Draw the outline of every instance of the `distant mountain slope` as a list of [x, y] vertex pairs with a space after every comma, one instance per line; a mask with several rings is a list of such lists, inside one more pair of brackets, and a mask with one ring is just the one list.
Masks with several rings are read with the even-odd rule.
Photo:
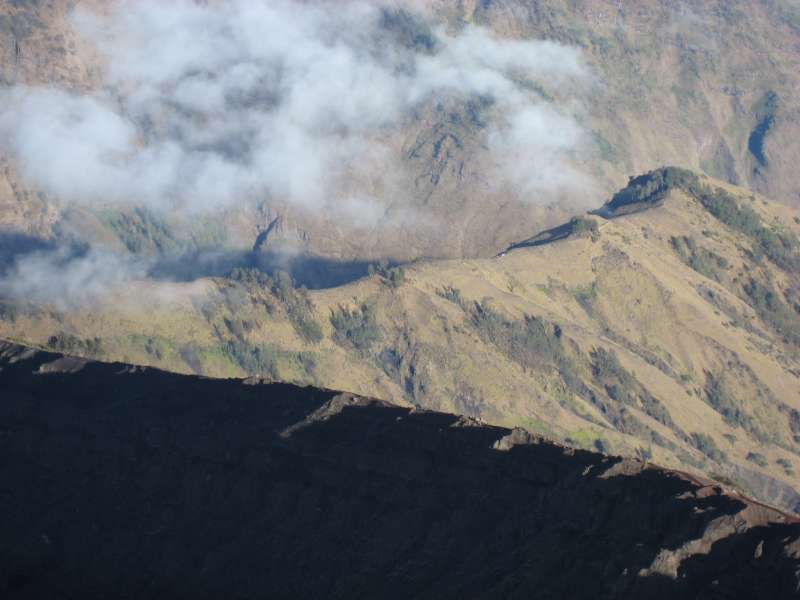
[[[703, 170], [710, 175], [754, 189], [779, 202], [800, 207], [800, 187], [794, 166], [800, 162], [800, 111], [795, 92], [800, 81], [800, 9], [790, 0], [710, 0], [690, 5], [665, 0], [625, 3], [610, 0], [552, 1], [533, 4], [519, 0], [466, 1], [432, 0], [425, 2], [388, 2], [385, 37], [432, 51], [431, 32], [438, 24], [455, 33], [470, 25], [484, 26], [502, 39], [547, 39], [578, 49], [591, 70], [596, 85], [578, 100], [580, 121], [589, 138], [580, 159], [582, 170], [594, 177], [599, 195], [588, 192], [580, 200], [584, 208], [595, 198], [622, 186], [627, 176], [668, 164]], [[158, 217], [171, 234], [192, 250], [208, 241], [240, 249], [284, 247], [342, 260], [489, 256], [531, 231], [562, 223], [576, 205], [544, 207], [558, 200], [496, 183], [489, 149], [484, 99], [467, 98], [427, 104], [399, 128], [387, 133], [389, 153], [403, 165], [401, 193], [386, 210], [384, 227], [377, 233], [370, 228], [352, 229], [350, 220], [296, 207], [279, 198], [240, 206], [201, 225], [202, 235], [180, 219]], [[67, 89], [87, 90], [102, 86], [102, 61], [64, 21], [69, 8], [76, 5], [93, 7], [101, 13], [108, 1], [14, 2], [0, 8], [0, 79], [6, 83], [56, 84]], [[19, 178], [14, 163], [0, 159], [0, 224], [47, 239], [69, 230], [116, 247], [156, 252], [161, 250], [130, 210], [61, 211], [56, 201]], [[519, 173], [534, 171], [538, 163], [520, 158]], [[425, 18], [410, 18], [408, 6], [425, 7]], [[560, 101], [547, 90], [542, 90], [542, 101]], [[416, 210], [422, 217], [408, 222], [403, 215]]]
[[585, 214], [553, 241], [510, 251], [494, 259], [421, 262], [399, 268], [381, 267], [371, 276], [341, 287], [309, 292], [293, 287], [289, 278], [245, 270], [233, 271], [230, 278], [203, 280], [189, 284], [134, 283], [97, 304], [73, 307], [4, 305], [0, 334], [62, 351], [215, 376], [259, 374], [268, 378], [350, 391], [395, 402], [478, 417], [494, 424], [523, 427], [583, 447], [650, 459], [664, 466], [705, 473], [787, 509], [800, 510], [800, 388], [798, 242], [798, 212], [713, 180], [678, 169], [664, 169], [634, 179], [603, 209], [610, 219]]
[[405, 598], [785, 598], [796, 597], [800, 564], [800, 521], [725, 490], [712, 483], [631, 460], [565, 448], [518, 431], [491, 427], [464, 417], [409, 409], [353, 395], [287, 385], [199, 378], [116, 364], [98, 364], [0, 343], [0, 508], [4, 516], [0, 541], [0, 593], [8, 600], [45, 597], [118, 598], [252, 598], [256, 597]]
[[544, 37], [581, 47], [602, 84], [589, 109], [603, 168], [613, 183], [621, 184], [627, 174], [647, 171], [667, 163], [703, 170], [710, 175], [757, 190], [776, 200], [798, 206], [800, 193], [793, 166], [798, 163], [800, 148], [795, 142], [800, 124], [800, 108], [793, 94], [800, 72], [800, 6], [789, 0], [708, 0], [690, 4], [656, 0], [621, 2], [613, 0], [553, 0], [536, 4], [517, 0], [466, 1], [432, 0], [428, 3], [452, 20], [488, 25], [505, 36], [517, 38]]

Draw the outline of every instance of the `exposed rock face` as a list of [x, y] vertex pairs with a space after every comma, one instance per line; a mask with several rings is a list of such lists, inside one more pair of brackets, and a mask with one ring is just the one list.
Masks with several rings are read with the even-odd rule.
[[562, 447], [517, 430], [489, 427], [467, 418], [431, 412], [417, 412], [374, 400], [310, 388], [185, 376], [115, 364], [85, 363], [5, 344], [0, 351], [0, 513], [4, 515], [0, 540], [0, 593], [7, 598], [70, 597], [226, 597], [235, 598], [292, 597], [785, 598], [798, 594], [800, 559], [800, 522], [785, 514], [684, 475], [641, 463]]

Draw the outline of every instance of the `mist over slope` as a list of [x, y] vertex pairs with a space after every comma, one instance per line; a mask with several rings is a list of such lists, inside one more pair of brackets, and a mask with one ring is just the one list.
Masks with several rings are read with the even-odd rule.
[[15, 2], [2, 7], [3, 155], [0, 213], [4, 229], [69, 248], [76, 239], [99, 247], [99, 252], [171, 257], [215, 250], [273, 253], [261, 261], [279, 267], [274, 257], [311, 256], [338, 261], [487, 256], [584, 208], [595, 207], [634, 174], [670, 163], [699, 169], [730, 182], [745, 184], [777, 201], [797, 205], [798, 189], [792, 166], [797, 163], [798, 11], [790, 1], [708, 1], [691, 7], [671, 2], [553, 1], [533, 6], [517, 0], [482, 2], [224, 2], [212, 4], [139, 2], [132, 6], [96, 1]]
[[[592, 152], [589, 133], [579, 121], [584, 98], [594, 84], [579, 49], [548, 40], [512, 40], [497, 36], [487, 27], [469, 25], [456, 29], [407, 3], [325, 2], [229, 2], [206, 4], [187, 2], [100, 3], [102, 11], [80, 3], [71, 10], [27, 5], [9, 8], [11, 22], [25, 18], [52, 34], [65, 30], [82, 41], [53, 52], [29, 36], [21, 40], [12, 27], [8, 41], [15, 49], [0, 117], [10, 183], [44, 193], [67, 208], [60, 218], [82, 237], [104, 243], [140, 233], [119, 223], [135, 207], [146, 211], [173, 237], [196, 247], [195, 222], [205, 220], [219, 245], [258, 249], [277, 238], [294, 249], [336, 258], [414, 258], [419, 256], [476, 254], [494, 243], [497, 227], [471, 241], [468, 229], [472, 219], [511, 204], [501, 219], [513, 224], [515, 217], [536, 220], [547, 205], [583, 202], [595, 184], [578, 160]], [[70, 59], [85, 65], [86, 72], [54, 81], [39, 77], [45, 70], [25, 68], [33, 61], [57, 62]]]
[[797, 519], [703, 480], [642, 463], [559, 446], [521, 431], [486, 426], [470, 418], [405, 408], [350, 394], [254, 381], [214, 380], [116, 364], [100, 364], [0, 343], [0, 413], [5, 428], [0, 440], [1, 509], [6, 517], [0, 542], [0, 592], [8, 599], [62, 596], [118, 598], [304, 597], [355, 598], [519, 598], [790, 598], [796, 595], [800, 562], [800, 525]]

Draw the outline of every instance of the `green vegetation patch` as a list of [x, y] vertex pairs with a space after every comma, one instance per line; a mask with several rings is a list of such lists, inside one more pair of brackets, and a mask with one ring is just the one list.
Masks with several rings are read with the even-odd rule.
[[766, 138], [774, 124], [776, 115], [779, 105], [779, 100], [778, 96], [774, 91], [770, 90], [764, 94], [754, 107], [754, 112], [756, 120], [756, 127], [752, 130], [748, 140], [748, 149], [760, 166], [764, 167], [768, 165], [768, 160], [765, 153], [764, 144]]
[[585, 364], [575, 349], [570, 349], [564, 337], [560, 326], [534, 316], [526, 315], [520, 320], [508, 319], [485, 304], [476, 301], [468, 312], [471, 322], [482, 339], [495, 347], [507, 357], [524, 368], [542, 372], [555, 371], [559, 374], [567, 389], [596, 405], [603, 402], [586, 386], [580, 375]]
[[570, 227], [570, 235], [589, 235], [595, 242], [599, 237], [599, 228], [598, 223], [594, 219], [578, 216], [571, 218], [568, 224]]
[[608, 218], [612, 218], [645, 210], [661, 204], [671, 189], [679, 187], [685, 189], [689, 187], [698, 185], [698, 177], [690, 171], [674, 167], [664, 167], [636, 177], [631, 177], [627, 186], [615, 194], [597, 213]]
[[586, 312], [589, 316], [594, 314], [595, 304], [598, 298], [598, 284], [596, 280], [589, 285], [579, 287], [573, 290], [573, 295], [576, 301]]
[[717, 412], [721, 415], [728, 424], [734, 427], [740, 427], [761, 441], [767, 441], [767, 437], [758, 426], [755, 419], [742, 408], [739, 401], [730, 390], [723, 374], [707, 373], [706, 374], [705, 394], [707, 403]]
[[542, 319], [527, 315], [520, 321], [513, 321], [506, 318], [486, 305], [476, 301], [469, 317], [482, 339], [493, 345], [510, 358], [522, 366], [530, 368], [539, 368], [550, 365], [559, 368], [567, 367], [570, 362], [564, 351], [561, 338], [561, 328]]
[[781, 269], [792, 272], [800, 272], [800, 241], [793, 233], [765, 226], [758, 214], [751, 208], [747, 206], [741, 206], [732, 195], [720, 188], [714, 190], [698, 186], [694, 194], [707, 210], [716, 218], [729, 227], [745, 235], [752, 240], [754, 254], [758, 259], [762, 254]]
[[765, 284], [752, 277], [743, 287], [747, 301], [764, 321], [772, 327], [788, 343], [800, 345], [800, 318], [796, 310], [790, 307], [782, 300], [781, 296], [770, 283]]
[[588, 430], [579, 430], [571, 432], [565, 439], [565, 442], [569, 445], [589, 450], [593, 449], [597, 449], [597, 442], [603, 443], [598, 433]]
[[68, 333], [62, 332], [52, 336], [48, 339], [47, 346], [55, 351], [69, 355], [73, 355], [93, 357], [100, 356], [103, 350], [102, 341], [99, 337], [88, 339], [83, 339]]
[[597, 213], [607, 218], [612, 218], [647, 209], [660, 204], [672, 189], [680, 188], [701, 203], [713, 216], [726, 225], [750, 238], [754, 245], [754, 253], [765, 256], [777, 266], [787, 271], [800, 272], [800, 240], [790, 232], [765, 226], [758, 214], [750, 207], [740, 205], [734, 196], [721, 188], [713, 188], [702, 183], [697, 175], [688, 170], [674, 167], [666, 167], [630, 179], [628, 186], [618, 192]]
[[700, 432], [696, 432], [691, 435], [691, 440], [694, 446], [701, 452], [712, 460], [719, 462], [727, 461], [727, 456], [723, 451], [719, 449], [714, 440], [707, 434]]
[[369, 351], [373, 345], [382, 338], [382, 333], [376, 319], [375, 307], [365, 303], [354, 310], [341, 306], [331, 312], [330, 321], [334, 329], [333, 340], [338, 344], [344, 347], [350, 347], [363, 352]]
[[666, 407], [643, 387], [633, 374], [622, 367], [615, 352], [600, 348], [596, 348], [591, 351], [592, 373], [596, 382], [603, 387], [610, 398], [625, 405], [638, 408], [660, 423], [674, 430], [677, 428]]
[[390, 266], [388, 261], [383, 260], [378, 263], [369, 265], [368, 270], [369, 276], [378, 276], [382, 282], [392, 288], [397, 288], [405, 282], [405, 269], [401, 266]]
[[592, 241], [597, 241], [600, 235], [598, 223], [593, 219], [581, 216], [576, 216], [566, 223], [559, 226], [542, 232], [533, 237], [521, 242], [511, 245], [509, 249], [540, 246], [571, 237], [591, 237]]
[[[540, 372], [556, 371], [569, 392], [581, 397], [599, 410], [607, 421], [620, 432], [651, 440], [654, 444], [674, 450], [676, 445], [641, 422], [628, 407], [642, 410], [658, 421], [673, 429], [677, 435], [685, 439], [687, 435], [677, 428], [665, 407], [639, 384], [633, 376], [621, 367], [616, 356], [602, 349], [593, 351], [591, 363], [563, 334], [560, 326], [529, 315], [519, 320], [511, 320], [482, 303], [476, 302], [469, 312], [470, 318], [480, 337], [522, 367]], [[603, 388], [611, 401], [596, 392], [586, 384], [583, 375], [589, 375]], [[568, 402], [561, 402], [562, 405], [585, 417]]]
[[290, 275], [282, 271], [278, 271], [272, 277], [257, 269], [236, 268], [230, 273], [229, 278], [242, 284], [250, 289], [260, 289], [269, 291], [281, 304], [285, 309], [289, 319], [298, 335], [307, 342], [316, 343], [320, 342], [323, 338], [322, 328], [314, 317], [315, 308], [310, 298], [308, 290], [304, 287], [296, 288]]
[[782, 467], [786, 475], [793, 476], [794, 474], [794, 467], [790, 461], [784, 458], [778, 458], [775, 463]]
[[104, 212], [103, 219], [131, 253], [137, 254], [156, 251], [161, 253], [179, 250], [181, 245], [165, 222], [154, 213], [146, 208], [139, 207], [131, 210], [110, 211]]
[[682, 261], [691, 268], [702, 275], [710, 279], [717, 281], [721, 281], [721, 272], [730, 266], [727, 260], [712, 251], [698, 245], [691, 237], [683, 236], [671, 237], [671, 245]]
[[273, 379], [277, 379], [279, 375], [280, 356], [276, 349], [270, 346], [255, 346], [238, 339], [233, 339], [226, 342], [223, 347], [223, 352], [232, 362], [236, 364], [249, 374], [264, 376]]
[[241, 340], [230, 340], [222, 347], [223, 354], [250, 375], [262, 376], [270, 379], [277, 380], [287, 377], [286, 370], [299, 371], [302, 378], [314, 378], [317, 362], [316, 354], [309, 352], [295, 352], [283, 350], [271, 344], [265, 344], [253, 345]]
[[466, 308], [466, 303], [461, 294], [460, 290], [451, 286], [444, 286], [436, 291], [437, 295], [464, 309]]
[[767, 458], [763, 455], [757, 452], [748, 452], [746, 459], [751, 462], [763, 468], [767, 468], [769, 464]]
[[314, 380], [317, 363], [317, 354], [310, 352], [297, 352], [284, 350], [272, 344], [253, 344], [243, 339], [230, 339], [223, 343], [210, 346], [200, 346], [192, 343], [182, 346], [179, 350], [180, 358], [196, 373], [201, 374], [206, 373], [209, 367], [233, 365], [251, 376], [263, 377], [272, 380], [292, 380], [294, 375], [299, 375], [299, 379], [305, 381]]

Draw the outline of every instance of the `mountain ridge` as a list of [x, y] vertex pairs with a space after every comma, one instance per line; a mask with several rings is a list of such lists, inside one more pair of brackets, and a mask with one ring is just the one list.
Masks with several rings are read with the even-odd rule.
[[[495, 258], [453, 261], [431, 261], [377, 269], [373, 275], [340, 287], [309, 291], [293, 287], [290, 278], [239, 269], [227, 277], [187, 283], [133, 282], [125, 293], [113, 292], [99, 304], [66, 308], [6, 304], [0, 334], [57, 350], [221, 377], [255, 375], [353, 392], [398, 403], [460, 413], [499, 425], [520, 426], [574, 445], [651, 459], [662, 465], [727, 480], [770, 503], [795, 511], [800, 504], [795, 470], [800, 440], [800, 367], [795, 349], [796, 239], [799, 229], [793, 210], [761, 200], [748, 191], [682, 171], [687, 181], [696, 182], [713, 210], [675, 186], [658, 208], [608, 220], [592, 215], [581, 218], [598, 226], [555, 243], [517, 249]], [[147, 308], [130, 304], [129, 297], [150, 297]]]
[[286, 385], [201, 378], [118, 364], [99, 364], [3, 343], [0, 347], [1, 412], [7, 425], [1, 438], [3, 485], [0, 502], [12, 515], [0, 545], [4, 566], [0, 588], [9, 599], [58, 594], [113, 597], [211, 597], [220, 592], [230, 597], [324, 595], [331, 597], [498, 597], [630, 597], [789, 598], [798, 591], [797, 566], [800, 559], [800, 519], [723, 490], [718, 484], [642, 463], [559, 446], [520, 430], [491, 427], [463, 417], [406, 408], [349, 394]]

